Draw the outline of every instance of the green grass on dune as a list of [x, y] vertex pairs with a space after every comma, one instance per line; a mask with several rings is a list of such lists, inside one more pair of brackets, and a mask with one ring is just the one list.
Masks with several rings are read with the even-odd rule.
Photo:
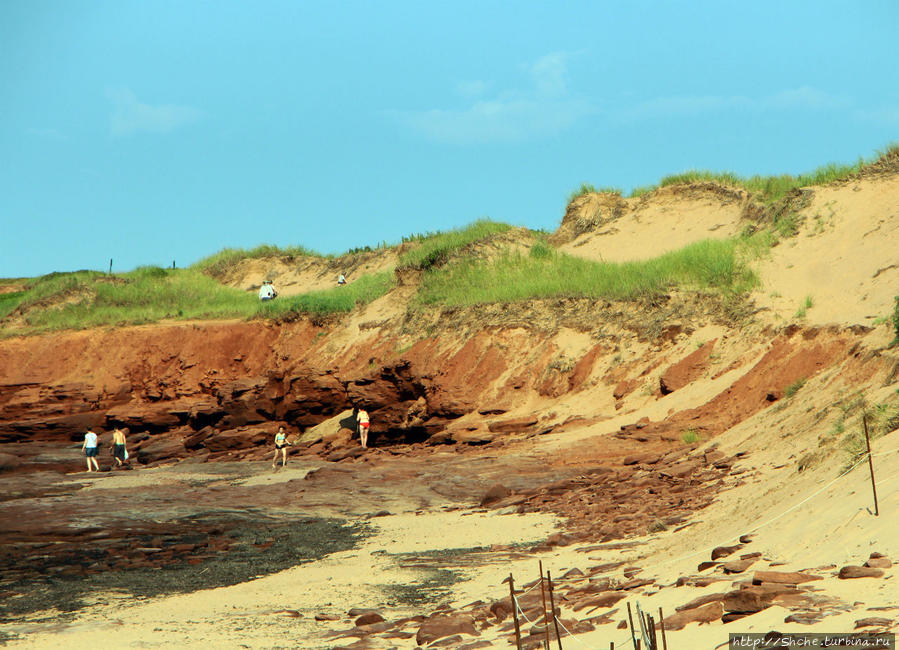
[[407, 268], [425, 270], [445, 263], [453, 252], [461, 249], [470, 244], [510, 230], [511, 225], [484, 219], [475, 222], [466, 227], [432, 234], [420, 239], [420, 244], [403, 254], [399, 260], [399, 268]]
[[224, 286], [195, 269], [166, 269], [158, 267], [142, 267], [132, 272], [113, 276], [90, 271], [50, 275], [35, 279], [10, 308], [5, 307], [10, 300], [0, 302], [0, 317], [8, 316], [17, 306], [22, 312], [26, 331], [39, 331], [86, 328], [107, 325], [141, 324], [167, 319], [196, 319], [278, 317], [294, 313], [325, 314], [347, 312], [386, 293], [394, 285], [393, 274], [389, 272], [364, 276], [346, 286], [289, 297], [280, 297], [270, 302], [261, 302], [255, 294]]
[[267, 258], [295, 259], [299, 257], [325, 257], [312, 250], [302, 246], [291, 246], [283, 248], [272, 245], [264, 244], [251, 249], [235, 248], [226, 248], [214, 254], [195, 262], [190, 268], [215, 276], [223, 274], [244, 259]]
[[277, 317], [292, 313], [323, 315], [350, 312], [357, 306], [366, 304], [384, 295], [395, 286], [395, 277], [393, 271], [385, 271], [378, 273], [364, 275], [343, 286], [287, 297], [281, 296], [273, 301], [259, 304], [257, 299], [258, 315], [268, 317]]
[[795, 188], [825, 184], [850, 177], [859, 172], [866, 163], [861, 160], [854, 164], [842, 164], [830, 163], [805, 174], [793, 175], [788, 174], [764, 176], [758, 175], [743, 177], [731, 172], [713, 172], [705, 170], [691, 170], [683, 173], [662, 177], [658, 187], [704, 181], [712, 181], [725, 185], [741, 187], [760, 196], [766, 202], [778, 201]]
[[0, 319], [6, 316], [14, 310], [20, 303], [27, 293], [24, 291], [15, 291], [17, 292], [12, 292], [0, 294]]
[[557, 297], [589, 297], [611, 300], [626, 300], [659, 294], [676, 287], [742, 292], [756, 285], [759, 280], [743, 260], [748, 256], [739, 240], [705, 240], [651, 260], [625, 263], [603, 263], [586, 260], [555, 251], [543, 243], [536, 244], [528, 254], [508, 252], [492, 262], [463, 261], [425, 275], [419, 296], [421, 303], [456, 306]]
[[[789, 174], [741, 176], [730, 171], [719, 172], [696, 169], [663, 177], [658, 184], [635, 187], [628, 196], [635, 198], [666, 186], [696, 182], [714, 182], [724, 185], [743, 188], [758, 196], [763, 202], [772, 203], [782, 198], [791, 191], [798, 188], [825, 184], [854, 177], [869, 167], [874, 167], [895, 160], [899, 154], [899, 144], [890, 144], [869, 160], [861, 158], [853, 164], [829, 163], [819, 167], [810, 172], [796, 175]], [[584, 183], [569, 195], [569, 202], [580, 195], [592, 192], [611, 192], [622, 194], [617, 188], [596, 188], [588, 183]]]

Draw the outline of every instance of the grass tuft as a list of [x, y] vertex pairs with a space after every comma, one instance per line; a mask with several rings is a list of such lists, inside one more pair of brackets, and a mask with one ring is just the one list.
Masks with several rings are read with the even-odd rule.
[[244, 259], [267, 258], [273, 257], [287, 260], [291, 260], [301, 257], [324, 257], [320, 254], [302, 246], [292, 246], [284, 248], [268, 244], [264, 244], [251, 249], [235, 248], [226, 248], [193, 264], [191, 268], [215, 277], [222, 275], [235, 265]]
[[470, 244], [510, 230], [510, 225], [485, 219], [481, 219], [464, 228], [441, 232], [426, 236], [419, 240], [421, 244], [402, 255], [399, 260], [398, 268], [425, 270], [444, 264], [449, 258], [452, 253], [461, 249]]
[[617, 187], [600, 187], [598, 188], [589, 183], [582, 183], [579, 188], [577, 188], [570, 193], [568, 197], [568, 203], [582, 196], [593, 193], [604, 193], [615, 194], [621, 196], [623, 193], [621, 189]]
[[895, 334], [893, 344], [899, 343], [899, 296], [896, 296], [894, 300], [895, 300], [894, 310], [891, 318]]
[[807, 295], [801, 304], [794, 316], [796, 318], [805, 318], [808, 310], [814, 306], [814, 301], [813, 296]]
[[44, 276], [32, 281], [10, 310], [6, 301], [0, 304], [0, 318], [16, 311], [21, 315], [27, 333], [65, 329], [78, 329], [108, 325], [142, 324], [167, 319], [195, 319], [279, 317], [291, 314], [311, 314], [320, 315], [347, 312], [384, 294], [394, 286], [393, 272], [365, 275], [346, 286], [289, 297], [282, 297], [270, 302], [260, 302], [255, 294], [224, 286], [196, 269], [168, 269], [157, 267], [141, 267], [132, 272], [113, 276], [89, 271]]
[[516, 252], [507, 252], [491, 262], [465, 259], [445, 268], [426, 273], [418, 296], [421, 303], [462, 306], [486, 303], [513, 302], [537, 298], [566, 297], [590, 297], [611, 300], [625, 300], [658, 295], [676, 287], [714, 289], [724, 292], [742, 293], [757, 285], [757, 277], [745, 263], [740, 241], [735, 240], [705, 240], [649, 261], [620, 263], [605, 263], [586, 260], [562, 253], [545, 246], [526, 256]]
[[784, 394], [786, 398], [791, 398], [804, 386], [807, 381], [807, 378], [800, 378], [795, 381], [786, 387]]

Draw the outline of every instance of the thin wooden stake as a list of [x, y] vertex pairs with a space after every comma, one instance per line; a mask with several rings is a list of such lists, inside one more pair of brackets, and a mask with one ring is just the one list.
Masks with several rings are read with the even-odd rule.
[[510, 598], [512, 609], [514, 624], [516, 639], [516, 644], [517, 650], [521, 650], [521, 636], [520, 627], [517, 615], [517, 608], [514, 595], [514, 583], [512, 574], [510, 573], [509, 579], [510, 591]]
[[662, 609], [663, 608], [659, 607], [659, 622], [661, 630], [661, 634], [663, 643], [663, 650], [668, 650], [666, 635], [665, 631], [665, 627]]
[[563, 650], [562, 646], [557, 617], [556, 616], [554, 601], [553, 588], [550, 571], [548, 570], [546, 574], [550, 599], [550, 605], [556, 637], [557, 638], [558, 650]]
[[652, 615], [647, 615], [648, 621], [649, 637], [651, 646], [651, 650], [658, 650], [658, 642], [655, 623], [654, 619]]
[[544, 650], [550, 650], [549, 643], [549, 632], [546, 605], [546, 597], [544, 579], [542, 568], [542, 559], [538, 563], [540, 574], [540, 582], [543, 612], [544, 642]]
[[631, 605], [628, 601], [627, 605], [630, 628], [632, 639], [633, 646], [634, 650], [639, 650], [638, 646], [638, 642], [636, 638], [632, 614]]
[[863, 420], [866, 443], [871, 480], [874, 500], [875, 512], [875, 516], [879, 516], [879, 511], [875, 479], [872, 460], [870, 442], [868, 428], [866, 418], [866, 414], [863, 414]]

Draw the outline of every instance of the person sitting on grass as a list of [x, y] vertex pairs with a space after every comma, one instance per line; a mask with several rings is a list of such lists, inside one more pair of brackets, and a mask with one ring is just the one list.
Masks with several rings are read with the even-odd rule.
[[340, 286], [345, 285], [347, 282], [344, 274], [340, 272], [337, 283], [339, 287]]
[[271, 280], [264, 280], [259, 292], [259, 299], [262, 301], [267, 301], [273, 299], [278, 295], [274, 288]]

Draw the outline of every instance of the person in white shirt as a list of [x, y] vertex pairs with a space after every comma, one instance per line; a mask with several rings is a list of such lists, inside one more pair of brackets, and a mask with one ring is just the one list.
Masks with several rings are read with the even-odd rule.
[[[82, 448], [85, 454], [87, 465], [87, 471], [99, 471], [99, 468], [97, 460], [98, 450], [98, 435], [89, 429], [85, 436]], [[95, 469], [96, 470], [92, 470], [92, 464]]]
[[340, 287], [341, 286], [346, 284], [346, 279], [344, 274], [340, 272], [337, 283]]
[[272, 300], [278, 295], [273, 286], [272, 281], [268, 280], [265, 280], [260, 288], [259, 295], [259, 299], [263, 301]]

